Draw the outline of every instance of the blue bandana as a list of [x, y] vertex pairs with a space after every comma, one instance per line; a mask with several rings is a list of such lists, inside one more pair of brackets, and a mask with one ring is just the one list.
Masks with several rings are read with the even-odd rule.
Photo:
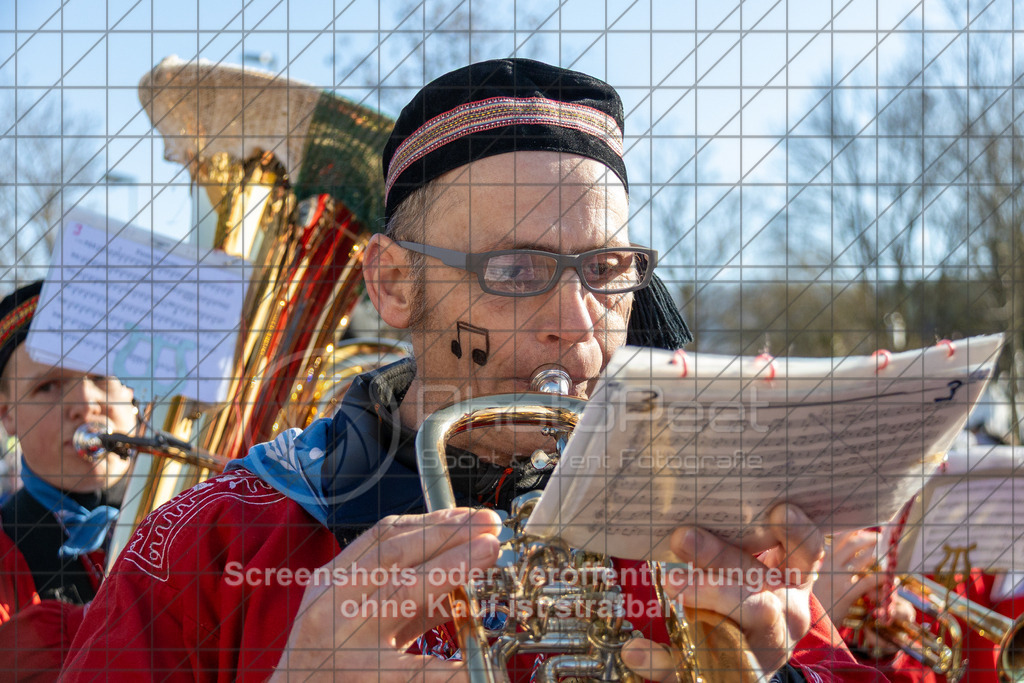
[[225, 473], [242, 468], [255, 474], [266, 483], [298, 503], [321, 524], [327, 524], [328, 506], [321, 491], [320, 474], [328, 440], [327, 432], [331, 422], [328, 418], [315, 421], [304, 431], [294, 428], [283, 431], [274, 440], [253, 446], [245, 457], [231, 461], [225, 468]]
[[118, 515], [119, 511], [113, 507], [102, 505], [90, 511], [67, 494], [46, 482], [33, 472], [22, 457], [21, 477], [26, 490], [36, 501], [49, 510], [65, 529], [69, 539], [58, 550], [59, 557], [73, 559], [101, 548], [104, 544], [107, 534]]

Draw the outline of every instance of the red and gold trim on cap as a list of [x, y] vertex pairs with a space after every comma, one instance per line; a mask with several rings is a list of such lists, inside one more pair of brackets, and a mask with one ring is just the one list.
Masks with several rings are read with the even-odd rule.
[[432, 152], [458, 139], [474, 133], [515, 125], [550, 125], [577, 130], [600, 139], [619, 157], [624, 155], [623, 134], [613, 117], [595, 108], [543, 98], [496, 97], [465, 104], [430, 119], [403, 141], [396, 150], [391, 162], [385, 188], [385, 198], [397, 179], [408, 167]]
[[11, 311], [0, 322], [0, 347], [7, 343], [11, 336], [29, 323], [37, 307], [39, 299], [38, 294], [20, 304]]

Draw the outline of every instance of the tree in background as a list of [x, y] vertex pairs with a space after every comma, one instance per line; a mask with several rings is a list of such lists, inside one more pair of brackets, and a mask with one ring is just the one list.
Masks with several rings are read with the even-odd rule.
[[543, 58], [547, 33], [557, 30], [557, 11], [541, 14], [515, 3], [491, 4], [483, 11], [465, 0], [401, 0], [381, 6], [380, 31], [361, 36], [349, 35], [339, 39], [335, 53], [328, 59], [334, 63], [336, 78], [342, 89], [351, 88], [350, 95], [395, 116], [422, 85], [453, 69], [474, 61], [512, 56]]
[[8, 290], [14, 283], [44, 276], [62, 216], [88, 188], [100, 180], [103, 140], [95, 137], [95, 124], [60, 105], [59, 89], [40, 94], [30, 90], [7, 88], [0, 97], [0, 109], [6, 112], [3, 124], [4, 133], [0, 140], [0, 154], [7, 162], [0, 174], [0, 272]]
[[[913, 48], [907, 59], [876, 78], [893, 86], [860, 88], [841, 79], [821, 91], [818, 106], [807, 120], [805, 143], [791, 150], [789, 162], [805, 176], [796, 193], [807, 191], [816, 201], [805, 201], [790, 226], [806, 238], [804, 248], [816, 255], [806, 273], [818, 288], [850, 283], [826, 304], [834, 321], [830, 343], [817, 352], [835, 354], [931, 344], [939, 337], [958, 338], [973, 334], [1006, 332], [1008, 349], [999, 366], [1018, 394], [1024, 393], [1020, 375], [1024, 360], [1024, 198], [1021, 193], [1024, 163], [1021, 90], [1024, 64], [1012, 62], [1011, 36], [988, 32], [975, 41], [963, 30], [940, 35], [943, 41]], [[952, 2], [945, 10], [951, 26], [967, 26], [964, 10]], [[969, 21], [972, 30], [983, 29], [1000, 18], [981, 11]], [[762, 310], [749, 325], [764, 325], [771, 312]]]

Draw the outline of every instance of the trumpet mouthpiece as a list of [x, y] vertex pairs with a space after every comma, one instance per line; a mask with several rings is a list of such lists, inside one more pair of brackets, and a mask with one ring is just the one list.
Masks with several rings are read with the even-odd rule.
[[100, 435], [104, 433], [101, 426], [86, 423], [78, 427], [73, 434], [72, 439], [72, 445], [75, 449], [78, 455], [92, 462], [99, 460], [106, 452]]
[[555, 364], [546, 364], [538, 368], [533, 374], [530, 385], [531, 390], [546, 393], [569, 395], [571, 384], [569, 374], [562, 366]]

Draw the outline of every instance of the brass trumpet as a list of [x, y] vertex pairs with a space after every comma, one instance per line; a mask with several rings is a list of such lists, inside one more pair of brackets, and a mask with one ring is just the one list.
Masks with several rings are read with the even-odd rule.
[[966, 598], [923, 576], [909, 574], [901, 576], [898, 593], [921, 611], [937, 619], [941, 616], [951, 616], [963, 620], [971, 630], [998, 646], [997, 674], [1002, 681], [1009, 683], [1024, 682], [1024, 617], [1014, 620]]
[[[631, 623], [625, 619], [625, 597], [614, 581], [609, 557], [570, 548], [562, 539], [532, 537], [523, 530], [541, 492], [534, 491], [515, 498], [497, 567], [488, 571], [484, 579], [454, 590], [450, 598], [460, 648], [473, 683], [508, 683], [508, 662], [517, 654], [548, 654], [536, 675], [541, 683], [574, 676], [577, 680], [642, 681], [622, 664], [621, 648], [635, 635]], [[484, 426], [536, 426], [555, 441], [555, 455], [541, 457], [535, 452], [532, 461], [540, 467], [560, 455], [587, 402], [564, 395], [570, 383], [566, 371], [547, 366], [534, 375], [531, 393], [498, 395], [467, 400], [437, 411], [427, 418], [416, 437], [417, 460], [427, 508], [431, 511], [456, 507], [445, 455], [450, 437]], [[661, 588], [661, 566], [652, 562], [652, 574], [669, 633], [679, 681], [759, 681], [764, 677], [738, 626], [720, 615], [687, 608], [678, 611]], [[560, 579], [571, 574], [573, 582]]]
[[962, 658], [963, 635], [957, 619], [961, 620], [973, 631], [998, 646], [997, 674], [1004, 683], [1024, 683], [1024, 617], [1014, 620], [972, 601], [921, 575], [904, 574], [899, 576], [898, 595], [935, 621], [939, 630], [935, 633], [926, 625], [897, 620], [890, 624], [883, 624], [873, 621], [862, 603], [854, 606], [844, 623], [848, 627], [873, 629], [882, 639], [894, 644], [914, 659], [940, 674], [945, 675], [948, 683], [954, 683], [961, 678], [967, 662]]
[[[878, 622], [871, 615], [862, 599], [853, 605], [843, 622], [844, 626], [858, 630], [868, 630], [874, 632], [880, 639], [897, 647], [913, 659], [937, 674], [945, 676], [948, 683], [957, 683], [964, 671], [962, 652], [963, 635], [958, 622], [948, 614], [934, 615], [936, 627], [934, 631], [927, 625], [901, 619], [895, 619], [887, 623]], [[874, 655], [879, 658], [882, 653], [878, 652]]]

